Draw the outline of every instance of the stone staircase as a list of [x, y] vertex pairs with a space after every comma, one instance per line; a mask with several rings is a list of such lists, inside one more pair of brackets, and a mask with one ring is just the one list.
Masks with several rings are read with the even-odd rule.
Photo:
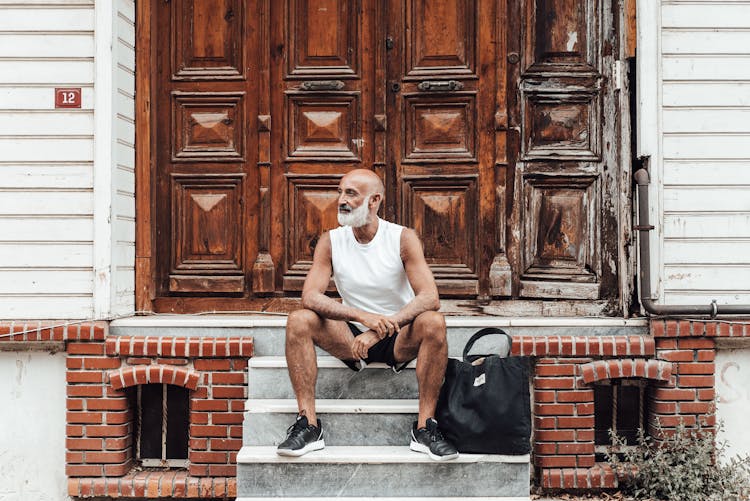
[[[278, 498], [291, 499], [334, 498], [359, 499], [478, 499], [516, 501], [529, 500], [530, 477], [529, 456], [472, 455], [463, 454], [455, 461], [437, 462], [424, 455], [409, 450], [409, 431], [417, 414], [418, 393], [414, 362], [399, 375], [383, 364], [373, 364], [357, 374], [334, 358], [318, 350], [317, 413], [323, 424], [326, 448], [298, 458], [281, 457], [276, 454], [275, 447], [284, 437], [288, 426], [295, 420], [297, 409], [283, 354], [283, 330], [278, 330], [261, 341], [256, 335], [255, 356], [249, 361], [248, 388], [249, 393], [243, 428], [243, 447], [238, 456], [238, 501]], [[449, 354], [456, 357], [475, 328], [450, 328], [449, 333]]]
[[[356, 500], [375, 498], [389, 500], [408, 498], [414, 500], [477, 499], [515, 501], [529, 500], [530, 474], [529, 457], [485, 456], [462, 455], [459, 460], [441, 463], [408, 449], [410, 426], [417, 413], [417, 387], [413, 364], [398, 375], [383, 365], [372, 365], [360, 373], [355, 373], [324, 352], [318, 351], [317, 409], [324, 426], [326, 449], [298, 458], [286, 458], [276, 455], [275, 448], [294, 419], [297, 409], [286, 369], [284, 354], [285, 316], [231, 315], [156, 315], [121, 319], [112, 322], [109, 335], [133, 335], [155, 337], [253, 337], [255, 356], [249, 360], [248, 395], [243, 430], [243, 447], [238, 456], [237, 501], [272, 499], [302, 500], [334, 498]], [[514, 336], [598, 336], [643, 335], [647, 333], [646, 321], [600, 318], [564, 317], [450, 317], [446, 318], [448, 326], [449, 356], [458, 358], [468, 338], [481, 327], [498, 326]], [[477, 345], [478, 351], [499, 352], [500, 346]]]

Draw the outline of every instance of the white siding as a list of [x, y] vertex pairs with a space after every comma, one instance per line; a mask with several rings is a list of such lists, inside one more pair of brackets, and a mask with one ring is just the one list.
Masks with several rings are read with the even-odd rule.
[[656, 216], [658, 241], [652, 252], [657, 274], [657, 298], [668, 304], [707, 304], [713, 299], [725, 304], [750, 303], [750, 143], [750, 1], [724, 0], [661, 0], [654, 10], [655, 16], [649, 16], [650, 0], [644, 0], [639, 18], [640, 41], [653, 46], [656, 53], [655, 65], [640, 64], [641, 82], [655, 91], [654, 110], [647, 106], [648, 99], [642, 99], [639, 113], [649, 118], [641, 121], [640, 138], [650, 134], [657, 140], [642, 139], [646, 145], [641, 153], [651, 155], [653, 215]]
[[135, 262], [135, 100], [134, 78], [135, 74], [135, 7], [134, 0], [117, 0], [114, 4], [115, 11], [114, 38], [115, 81], [114, 90], [116, 94], [114, 102], [115, 118], [114, 130], [115, 144], [113, 156], [114, 164], [112, 205], [113, 209], [112, 229], [113, 239], [112, 270], [112, 314], [126, 314], [134, 311], [135, 305], [134, 290]]
[[[94, 205], [93, 200], [94, 128], [94, 0], [89, 0], [0, 0], [0, 318], [86, 318], [93, 314], [93, 259], [92, 252]], [[83, 87], [82, 110], [54, 110], [54, 87]]]

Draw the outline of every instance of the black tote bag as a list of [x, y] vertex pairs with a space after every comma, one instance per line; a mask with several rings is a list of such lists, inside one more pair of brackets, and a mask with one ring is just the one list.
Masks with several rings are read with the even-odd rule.
[[529, 385], [529, 357], [502, 357], [498, 355], [468, 355], [476, 340], [491, 335], [503, 335], [507, 337], [509, 354], [512, 340], [510, 336], [502, 330], [494, 328], [485, 328], [474, 334], [467, 343], [463, 351], [463, 360], [449, 359], [444, 381], [437, 405], [436, 418], [445, 437], [452, 441], [460, 452], [515, 455], [529, 453], [531, 425]]

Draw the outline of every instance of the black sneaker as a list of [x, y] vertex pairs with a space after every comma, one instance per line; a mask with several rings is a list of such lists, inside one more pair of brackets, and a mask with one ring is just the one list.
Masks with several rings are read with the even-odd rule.
[[455, 459], [460, 455], [454, 445], [444, 438], [438, 427], [437, 421], [430, 417], [426, 422], [426, 427], [417, 429], [417, 421], [414, 422], [411, 432], [411, 438], [410, 449], [414, 451], [425, 453], [432, 459], [438, 461]]
[[322, 435], [322, 427], [319, 418], [316, 426], [309, 424], [306, 416], [298, 416], [294, 424], [287, 429], [287, 438], [277, 447], [277, 454], [284, 456], [302, 456], [308, 452], [323, 449], [325, 445]]

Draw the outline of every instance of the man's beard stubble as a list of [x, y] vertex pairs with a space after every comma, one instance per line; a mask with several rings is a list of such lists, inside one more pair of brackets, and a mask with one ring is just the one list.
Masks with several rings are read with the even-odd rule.
[[368, 222], [369, 216], [369, 211], [368, 204], [370, 196], [368, 195], [359, 207], [352, 209], [350, 207], [350, 213], [343, 212], [339, 209], [337, 216], [339, 224], [343, 226], [350, 226], [354, 228], [365, 226]]

